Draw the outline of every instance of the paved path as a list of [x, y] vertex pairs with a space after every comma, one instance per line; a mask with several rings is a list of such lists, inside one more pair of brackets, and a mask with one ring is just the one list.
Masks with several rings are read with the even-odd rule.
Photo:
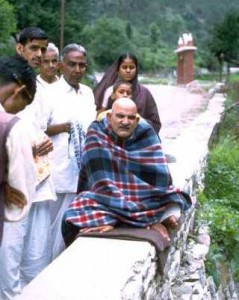
[[223, 104], [225, 99], [223, 94], [215, 94], [211, 99], [206, 93], [196, 94], [188, 91], [185, 87], [150, 85], [148, 87], [154, 96], [157, 103], [162, 124], [162, 128], [160, 132], [160, 136], [162, 140], [162, 146], [164, 151], [168, 157], [169, 167], [174, 180], [177, 186], [183, 188], [195, 171], [202, 169], [201, 165], [206, 157], [208, 150], [207, 144], [214, 127], [217, 122], [219, 122], [221, 114], [223, 110]]
[[181, 134], [183, 129], [187, 128], [201, 112], [205, 110], [208, 104], [208, 98], [205, 93], [203, 94], [189, 92], [186, 87], [182, 87], [161, 85], [147, 85], [155, 99], [158, 107], [160, 118], [161, 118], [162, 126], [160, 133], [160, 136], [163, 142], [164, 141], [177, 138]]

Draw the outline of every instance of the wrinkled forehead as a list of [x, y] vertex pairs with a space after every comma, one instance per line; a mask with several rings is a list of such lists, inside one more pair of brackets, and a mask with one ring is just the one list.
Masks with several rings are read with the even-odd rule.
[[52, 50], [45, 50], [47, 51], [43, 54], [43, 58], [45, 59], [58, 58], [58, 54], [55, 52], [57, 51], [55, 51], [51, 49]]
[[63, 61], [67, 62], [68, 61], [73, 61], [75, 62], [82, 61], [86, 62], [87, 59], [84, 53], [79, 51], [73, 50], [64, 55], [63, 60]]
[[112, 109], [112, 113], [116, 115], [120, 115], [118, 114], [125, 116], [130, 116], [135, 115], [137, 114], [137, 110], [136, 106], [129, 104], [131, 105], [115, 105]]

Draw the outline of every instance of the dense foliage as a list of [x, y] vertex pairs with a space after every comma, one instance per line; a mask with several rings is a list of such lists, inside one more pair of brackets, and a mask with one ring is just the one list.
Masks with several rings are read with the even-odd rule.
[[1, 22], [0, 31], [0, 54], [3, 54], [7, 52], [9, 48], [9, 36], [10, 38], [12, 31], [13, 33], [16, 29], [16, 21], [14, 13], [14, 7], [4, 0], [0, 0], [0, 18]]
[[[210, 31], [216, 23], [222, 22], [226, 13], [233, 9], [239, 10], [239, 4], [238, 0], [223, 1], [215, 0], [206, 1], [188, 0], [177, 1], [173, 0], [100, 0], [65, 0], [64, 45], [74, 41], [85, 46], [89, 52], [95, 65], [102, 68], [109, 64], [122, 51], [132, 51], [139, 55], [142, 69], [156, 71], [171, 67], [176, 65], [176, 56], [174, 52], [179, 36], [185, 32], [192, 32], [197, 46], [197, 57], [203, 57], [203, 59], [196, 59], [197, 65], [212, 66], [214, 62], [207, 48], [210, 35]], [[16, 23], [18, 31], [25, 27], [35, 25], [41, 27], [49, 34], [50, 40], [60, 46], [61, 5], [64, 0], [20, 0], [1, 0], [0, 13], [2, 9], [6, 13], [1, 20], [1, 27], [5, 33], [4, 38], [7, 44], [7, 38], [14, 29]], [[15, 8], [15, 20], [12, 20], [12, 13], [3, 7], [9, 3]]]
[[218, 139], [209, 155], [208, 162], [205, 174], [205, 188], [199, 199], [198, 221], [204, 220], [209, 224], [212, 240], [212, 244], [207, 262], [207, 269], [217, 282], [221, 282], [221, 267], [225, 264], [229, 264], [233, 272], [234, 277], [239, 281], [239, 234], [238, 230], [239, 226], [239, 160], [239, 143], [238, 145], [239, 133], [238, 119], [239, 115], [239, 106], [237, 102], [239, 99], [239, 79], [237, 78], [234, 82], [230, 83], [227, 106], [221, 125], [218, 129]]
[[214, 54], [217, 59], [220, 66], [222, 72], [223, 63], [227, 61], [228, 72], [229, 74], [229, 67], [234, 65], [238, 65], [239, 57], [239, 50], [238, 52], [239, 46], [239, 11], [229, 11], [225, 16], [224, 20], [220, 23], [218, 23], [214, 26], [211, 39], [209, 45], [210, 50]]

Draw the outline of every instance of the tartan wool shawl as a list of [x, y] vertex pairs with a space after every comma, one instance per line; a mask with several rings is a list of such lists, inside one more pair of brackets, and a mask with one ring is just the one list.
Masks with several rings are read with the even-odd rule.
[[158, 222], [163, 213], [175, 203], [179, 204], [181, 210], [185, 210], [190, 207], [191, 203], [189, 196], [183, 192], [173, 187], [171, 178], [164, 153], [162, 152], [161, 145], [159, 138], [151, 126], [144, 121], [140, 121], [133, 135], [124, 141], [119, 141], [117, 137], [112, 131], [106, 117], [101, 120], [93, 122], [89, 128], [86, 137], [83, 153], [78, 188], [78, 194], [64, 214], [62, 228], [65, 241], [73, 237], [69, 237], [78, 233], [79, 229], [104, 225], [128, 224], [134, 226], [144, 228]]

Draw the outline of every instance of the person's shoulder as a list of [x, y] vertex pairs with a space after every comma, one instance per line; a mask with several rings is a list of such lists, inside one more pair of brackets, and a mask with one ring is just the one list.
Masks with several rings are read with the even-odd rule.
[[112, 92], [113, 90], [113, 85], [110, 85], [112, 86], [107, 87], [105, 91], [106, 92]]
[[[43, 98], [47, 99], [47, 101], [51, 101], [55, 99], [56, 98], [58, 99], [61, 95], [64, 96], [64, 93], [65, 89], [63, 83], [59, 80], [57, 80], [57, 81], [50, 84], [41, 89], [39, 89], [39, 95]], [[37, 91], [38, 93], [38, 90]]]
[[80, 92], [84, 98], [87, 98], [89, 102], [90, 101], [94, 106], [95, 104], [95, 100], [94, 96], [93, 91], [90, 87], [84, 84], [80, 83]]
[[55, 89], [56, 89], [63, 86], [63, 81], [61, 77], [60, 79], [59, 79], [52, 83], [48, 85], [50, 87], [48, 88]]
[[105, 111], [103, 111], [100, 113], [99, 114], [97, 117], [97, 121], [101, 121], [103, 118], [107, 116], [107, 113], [111, 112], [111, 109]]
[[114, 85], [110, 86], [107, 88], [106, 89], [104, 93], [104, 98], [109, 98], [113, 91], [113, 86]]
[[136, 128], [138, 134], [142, 134], [143, 132], [146, 133], [146, 131], [148, 135], [157, 136], [158, 136], [154, 129], [153, 128], [145, 119], [141, 117]]
[[152, 94], [149, 89], [149, 88], [142, 84], [138, 84], [139, 92], [144, 99], [149, 101], [154, 100], [154, 98]]
[[8, 122], [15, 117], [16, 117], [16, 115], [9, 113], [5, 111], [0, 111], [1, 118], [0, 121], [3, 122]]
[[82, 83], [80, 83], [80, 88], [82, 92], [86, 92], [91, 93], [93, 94], [93, 90], [88, 86]]
[[141, 91], [143, 91], [151, 94], [148, 88], [149, 87], [147, 87], [143, 84], [138, 84], [139, 87]]
[[23, 140], [22, 141], [27, 137], [29, 138], [31, 135], [31, 125], [30, 127], [28, 123], [25, 119], [19, 118], [17, 115], [15, 121], [17, 122], [14, 122], [13, 126], [12, 126], [10, 131], [9, 132], [9, 138], [14, 137], [14, 140], [16, 136], [19, 140], [19, 141]]

